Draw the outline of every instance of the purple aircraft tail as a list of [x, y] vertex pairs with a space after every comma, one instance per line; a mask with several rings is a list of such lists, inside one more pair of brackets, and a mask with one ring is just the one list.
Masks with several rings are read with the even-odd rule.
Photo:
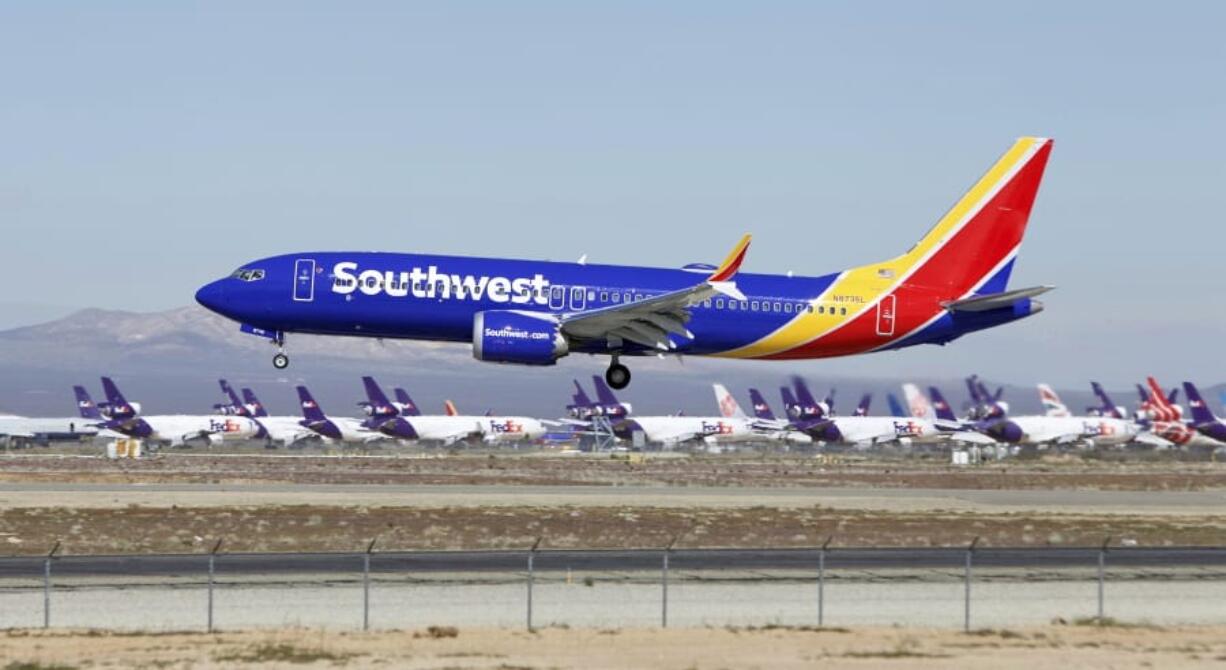
[[1183, 386], [1186, 394], [1191, 412], [1192, 423], [1196, 425], [1216, 423], [1217, 419], [1202, 397], [1195, 385], [1190, 382], [1184, 382]]
[[1097, 410], [1102, 416], [1120, 419], [1124, 418], [1122, 412], [1116, 407], [1100, 384], [1095, 381], [1091, 382], [1092, 389], [1095, 395], [1100, 401], [1101, 405]]
[[241, 401], [226, 379], [219, 379], [219, 385], [223, 393], [229, 400], [229, 404], [214, 405], [215, 408], [228, 414], [232, 414], [240, 416], [250, 416], [251, 412]]
[[92, 400], [87, 390], [81, 386], [73, 386], [80, 415], [84, 419], [100, 421], [104, 419], [97, 407]]
[[596, 391], [598, 402], [605, 405], [612, 406], [618, 406], [620, 403], [601, 375], [593, 375], [593, 380]]
[[[792, 376], [792, 382], [795, 392], [795, 396], [804, 413], [816, 415], [820, 416], [822, 413], [818, 402], [813, 395], [803, 378], [796, 376]], [[833, 402], [833, 390], [827, 401]], [[825, 406], [829, 408], [829, 403]]]
[[951, 407], [942, 394], [935, 386], [930, 386], [928, 389], [933, 408], [937, 419], [947, 421], [957, 421], [956, 417]]
[[757, 388], [749, 388], [749, 394], [753, 408], [754, 416], [760, 419], [772, 421], [776, 418], [765, 399]]
[[298, 386], [296, 389], [298, 394], [303, 415], [305, 420], [313, 423], [327, 421], [327, 417], [312, 396], [309, 391], [305, 386]]
[[787, 386], [781, 386], [780, 390], [785, 416], [791, 419], [801, 418], [801, 408], [794, 395], [791, 388]]
[[394, 389], [394, 394], [397, 402], [401, 405], [400, 414], [403, 416], [421, 416], [420, 410], [404, 388], [398, 387]]
[[117, 420], [131, 419], [136, 416], [135, 410], [126, 400], [114, 382], [108, 377], [101, 377], [101, 381], [110, 411], [110, 418]]
[[910, 416], [905, 410], [899, 399], [892, 392], [887, 395], [887, 402], [892, 416], [897, 417], [908, 417]]
[[369, 403], [369, 408], [372, 416], [377, 417], [390, 417], [398, 415], [399, 411], [392, 404], [372, 376], [363, 376], [362, 380]]
[[248, 407], [253, 417], [258, 418], [268, 417], [268, 413], [261, 402], [250, 388], [243, 388], [242, 391], [244, 404]]
[[577, 379], [573, 381], [576, 390], [573, 399], [574, 405], [582, 407], [589, 407], [594, 405]]
[[860, 402], [855, 411], [853, 416], [868, 416], [873, 396], [872, 393], [865, 393], [862, 397]]

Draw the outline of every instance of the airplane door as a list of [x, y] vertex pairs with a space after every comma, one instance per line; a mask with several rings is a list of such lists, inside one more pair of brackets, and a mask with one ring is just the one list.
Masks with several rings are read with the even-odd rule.
[[570, 308], [577, 311], [585, 309], [586, 299], [586, 288], [577, 286], [570, 289]]
[[565, 308], [566, 290], [564, 286], [556, 285], [550, 286], [549, 307], [552, 310], [561, 310]]
[[877, 323], [876, 328], [878, 336], [892, 336], [895, 330], [896, 298], [894, 295], [886, 295], [877, 305]]
[[295, 263], [295, 271], [293, 297], [295, 301], [313, 301], [316, 262], [312, 259], [298, 259]]

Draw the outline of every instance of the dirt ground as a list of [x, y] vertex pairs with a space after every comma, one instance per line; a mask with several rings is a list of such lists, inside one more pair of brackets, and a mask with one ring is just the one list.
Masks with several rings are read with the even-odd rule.
[[1226, 463], [1186, 462], [1170, 459], [1110, 460], [1072, 455], [1059, 455], [1003, 461], [975, 468], [954, 468], [943, 458], [898, 458], [889, 456], [748, 454], [613, 458], [606, 456], [559, 456], [546, 453], [481, 455], [397, 454], [326, 456], [315, 453], [279, 454], [214, 454], [195, 451], [167, 451], [139, 461], [110, 461], [78, 449], [78, 455], [51, 455], [34, 452], [9, 453], [0, 457], [0, 482], [186, 483], [219, 484], [248, 483], [353, 484], [477, 484], [622, 486], [637, 485], [730, 487], [793, 487], [816, 488], [851, 487], [950, 489], [1189, 491], [1226, 489]]
[[493, 670], [561, 668], [630, 668], [648, 670], [743, 668], [902, 668], [1031, 669], [1049, 667], [1102, 668], [1168, 668], [1219, 667], [1226, 659], [1226, 627], [1161, 628], [1110, 623], [1106, 625], [1059, 625], [1013, 630], [954, 631], [899, 628], [814, 629], [768, 627], [764, 628], [579, 630], [547, 629], [536, 632], [435, 627], [425, 630], [370, 633], [341, 633], [299, 629], [221, 633], [122, 634], [86, 631], [10, 631], [0, 634], [0, 654], [9, 669], [119, 667], [133, 668], [294, 667], [378, 667]]
[[1126, 516], [1122, 515], [931, 512], [908, 513], [820, 508], [685, 508], [626, 506], [594, 507], [403, 507], [298, 505], [250, 507], [151, 507], [101, 508], [37, 507], [0, 510], [0, 555], [40, 554], [58, 539], [66, 554], [180, 552], [199, 551], [223, 537], [228, 551], [350, 551], [377, 537], [381, 550], [523, 548], [542, 536], [545, 548], [637, 548], [661, 546], [681, 532], [684, 547], [812, 547], [832, 535], [836, 546], [962, 546], [976, 534], [985, 546], [1095, 546], [1107, 535], [1136, 546], [1221, 546], [1226, 544], [1226, 516]]

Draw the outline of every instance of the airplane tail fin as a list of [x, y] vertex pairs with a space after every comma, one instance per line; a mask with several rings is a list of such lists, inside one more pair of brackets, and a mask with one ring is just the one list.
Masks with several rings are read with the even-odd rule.
[[590, 406], [593, 404], [578, 380], [576, 378], [573, 382], [576, 390], [573, 399], [575, 405], [583, 407], [584, 406]]
[[862, 397], [853, 415], [856, 416], [868, 416], [873, 396], [872, 393], [865, 393]]
[[404, 388], [398, 387], [394, 389], [394, 393], [396, 400], [401, 406], [400, 413], [405, 416], [421, 416], [420, 410]]
[[102, 377], [101, 380], [107, 402], [110, 408], [110, 415], [112, 419], [125, 419], [134, 417], [136, 413], [135, 409], [128, 402], [120, 391], [115, 383], [108, 377]]
[[902, 404], [897, 396], [892, 393], [887, 393], [887, 403], [889, 407], [891, 415], [895, 417], [902, 418], [908, 416]]
[[79, 413], [82, 418], [92, 420], [102, 420], [103, 418], [100, 412], [87, 391], [84, 387], [79, 385], [73, 387], [76, 398]]
[[878, 276], [933, 288], [956, 300], [969, 294], [982, 295], [1000, 293], [1006, 290], [1014, 259], [1023, 237], [1053, 144], [1050, 138], [1023, 137], [1018, 140], [925, 235], [922, 239], [903, 255], [886, 263], [866, 266]]
[[1119, 407], [1115, 406], [1101, 385], [1097, 381], [1092, 381], [1091, 386], [1095, 395], [1100, 401], [1101, 405], [1098, 409], [1101, 415], [1120, 419], [1124, 418], [1124, 413]]
[[249, 388], [243, 388], [242, 391], [244, 404], [250, 409], [251, 413], [254, 418], [263, 418], [268, 416], [268, 413], [261, 402], [255, 394], [253, 390]]
[[304, 419], [309, 422], [319, 422], [326, 421], [327, 417], [309, 391], [306, 386], [297, 386], [296, 389], [300, 400], [300, 404]]
[[917, 386], [912, 383], [904, 383], [902, 387], [904, 393], [904, 397], [910, 409], [910, 416], [917, 418], [930, 419], [935, 417], [932, 406], [928, 398], [926, 398]]
[[448, 399], [444, 403], [445, 414], [448, 416], [458, 416], [459, 412], [456, 406], [452, 401]]
[[1192, 421], [1195, 424], [1212, 423], [1216, 421], [1216, 418], [1212, 411], [1204, 400], [1196, 386], [1190, 382], [1184, 382], [1183, 386], [1188, 399], [1188, 403], [1190, 408]]
[[749, 393], [754, 410], [755, 418], [772, 421], [776, 418], [765, 399], [759, 390], [755, 388], [750, 388]]
[[713, 387], [716, 399], [721, 415], [726, 418], [745, 418], [746, 415], [732, 394], [721, 384], [715, 383]]
[[1053, 388], [1049, 385], [1041, 382], [1037, 387], [1041, 403], [1044, 409], [1046, 416], [1055, 417], [1068, 417], [1072, 415], [1068, 408], [1061, 400]]
[[928, 390], [931, 397], [933, 410], [937, 419], [947, 421], [957, 421], [956, 417], [951, 407], [942, 394], [939, 389], [934, 386], [929, 386]]
[[372, 415], [379, 416], [394, 416], [400, 413], [391, 403], [374, 378], [370, 376], [363, 376], [362, 380], [367, 398], [369, 402]]
[[229, 406], [214, 406], [223, 409], [230, 413], [241, 416], [250, 416], [249, 410], [240, 400], [237, 394], [226, 379], [219, 379], [218, 382], [223, 394], [229, 399]]
[[791, 418], [799, 418], [800, 414], [800, 406], [790, 387], [786, 386], [781, 386], [780, 391], [785, 415]]
[[598, 375], [593, 375], [593, 380], [596, 391], [598, 402], [607, 405], [619, 405], [618, 400], [602, 376]]

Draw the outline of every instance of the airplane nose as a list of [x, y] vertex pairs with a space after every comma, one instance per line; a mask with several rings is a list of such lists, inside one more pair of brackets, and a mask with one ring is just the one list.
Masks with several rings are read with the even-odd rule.
[[205, 285], [198, 290], [195, 296], [196, 301], [207, 309], [219, 313], [223, 313], [223, 309], [225, 305], [225, 291], [224, 284], [225, 280], [218, 280]]

